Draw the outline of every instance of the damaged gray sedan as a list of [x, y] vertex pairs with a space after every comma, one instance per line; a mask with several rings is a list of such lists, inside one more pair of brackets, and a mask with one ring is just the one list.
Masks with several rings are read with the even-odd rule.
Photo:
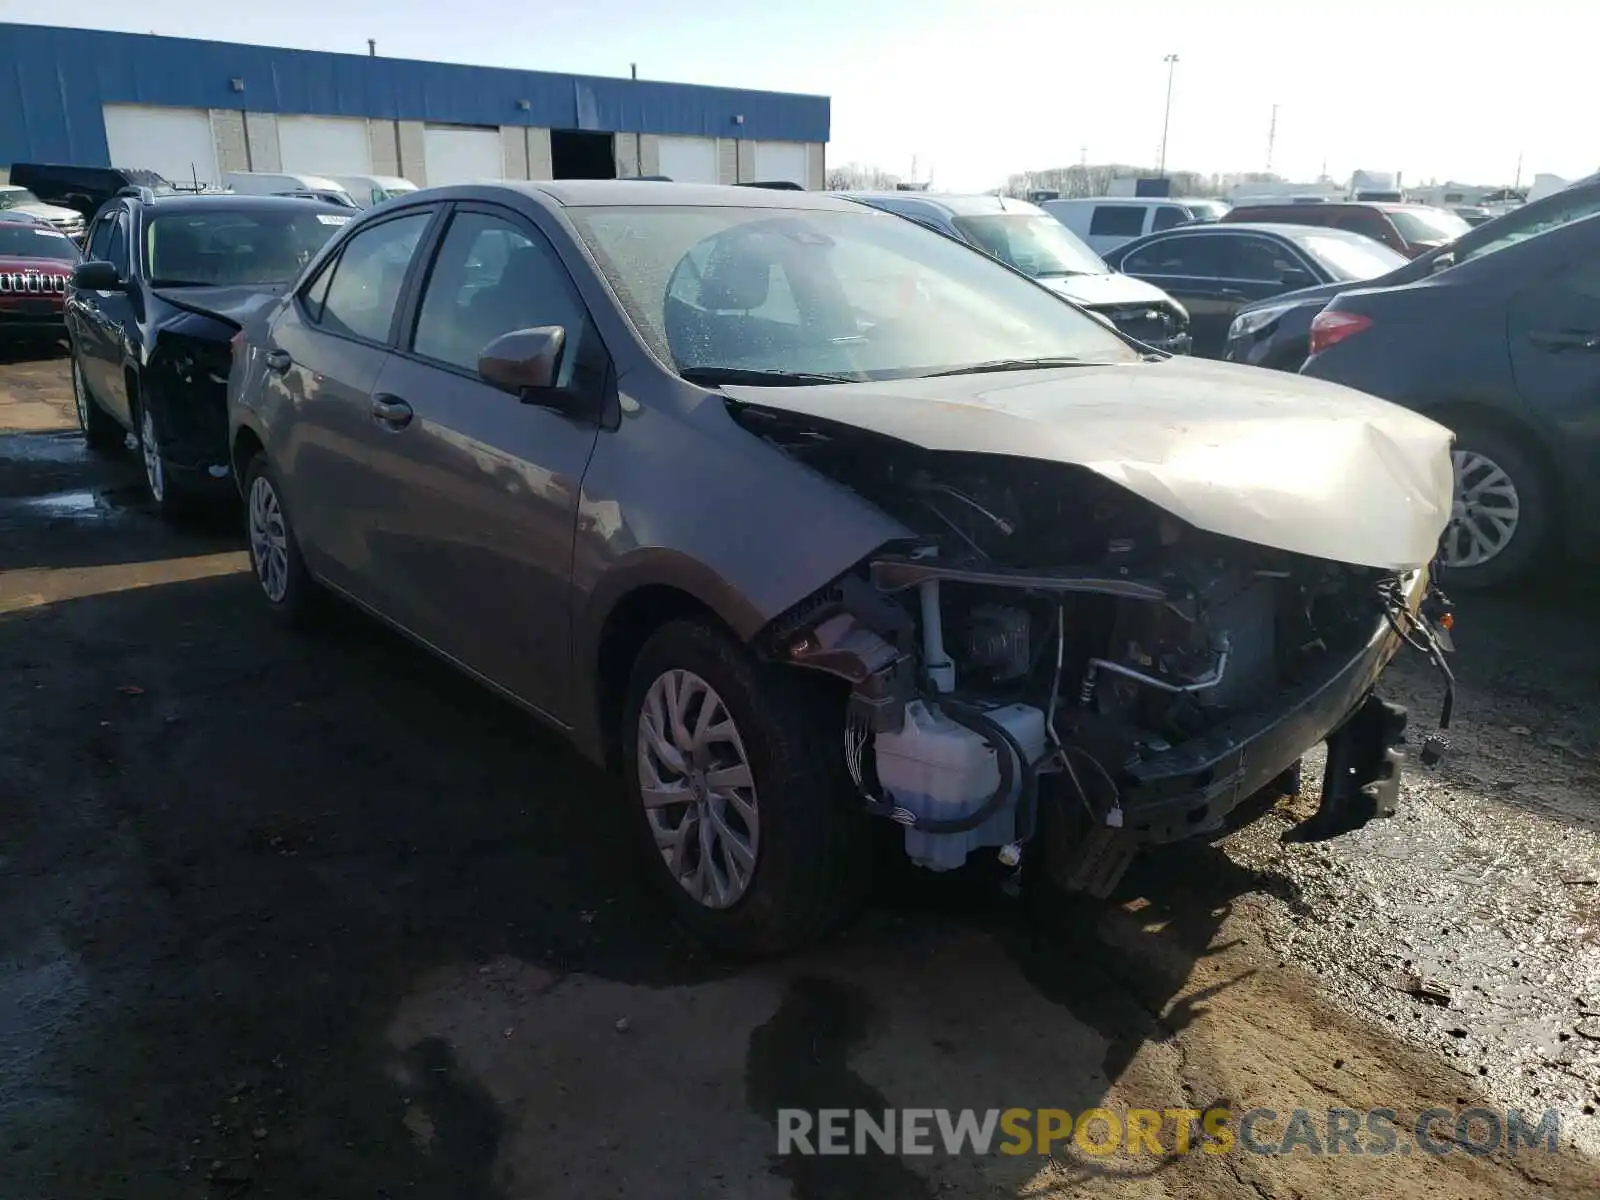
[[706, 942], [743, 953], [775, 953], [813, 938], [848, 909], [874, 823], [896, 830], [913, 862], [940, 871], [980, 858], [1104, 896], [1142, 847], [1216, 833], [1293, 785], [1303, 752], [1329, 742], [1321, 809], [1298, 836], [1326, 837], [1395, 811], [1406, 714], [1373, 691], [1390, 658], [1407, 642], [1443, 664], [1445, 608], [1428, 575], [1453, 495], [1449, 432], [1425, 418], [1334, 385], [1151, 353], [1027, 278], [915, 224], [822, 195], [633, 181], [461, 186], [423, 191], [375, 209], [336, 237], [288, 295], [245, 328], [229, 385], [232, 459], [246, 505], [252, 562], [269, 606], [296, 619], [328, 591], [352, 600], [541, 717], [622, 778], [645, 859], [681, 919]]

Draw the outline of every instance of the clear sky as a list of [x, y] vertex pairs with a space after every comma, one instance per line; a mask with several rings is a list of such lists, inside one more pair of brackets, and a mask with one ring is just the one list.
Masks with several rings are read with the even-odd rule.
[[816, 93], [833, 97], [830, 163], [855, 161], [926, 179], [947, 190], [997, 186], [1009, 172], [1088, 161], [1154, 162], [1161, 133], [1168, 53], [1177, 53], [1167, 166], [1208, 172], [1264, 169], [1273, 104], [1279, 105], [1273, 168], [1298, 180], [1364, 168], [1402, 171], [1406, 183], [1449, 177], [1468, 182], [1511, 183], [1521, 153], [1524, 185], [1540, 170], [1574, 178], [1600, 169], [1600, 148], [1593, 137], [1592, 38], [1600, 22], [1580, 0], [1520, 0], [1516, 4], [1260, 0], [1132, 0], [1079, 4], [1063, 0], [790, 0], [594, 0], [514, 4], [507, 0], [302, 0], [209, 4], [186, 0], [76, 0], [68, 9], [44, 8], [28, 0], [0, 0], [0, 18], [361, 53], [373, 36], [382, 55], [625, 77], [633, 61], [644, 78]]

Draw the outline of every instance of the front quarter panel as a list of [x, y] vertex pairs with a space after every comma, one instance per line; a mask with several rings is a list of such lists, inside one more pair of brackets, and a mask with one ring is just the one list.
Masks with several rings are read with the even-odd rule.
[[[768, 622], [884, 545], [911, 532], [880, 510], [737, 425], [722, 398], [643, 369], [618, 380], [623, 419], [615, 432], [602, 433], [583, 483], [573, 564], [574, 647], [578, 690], [573, 712], [597, 712], [595, 665], [608, 615], [629, 593], [646, 586], [669, 586], [707, 605], [742, 641], [752, 639]], [[596, 730], [583, 728], [579, 717], [578, 740], [597, 750]], [[645, 403], [644, 381], [655, 396]]]

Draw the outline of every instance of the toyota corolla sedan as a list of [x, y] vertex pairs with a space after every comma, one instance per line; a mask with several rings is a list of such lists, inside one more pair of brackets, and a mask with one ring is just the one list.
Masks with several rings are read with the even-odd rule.
[[1375, 690], [1403, 636], [1438, 658], [1429, 568], [1451, 510], [1450, 434], [1429, 419], [1336, 385], [1166, 355], [1134, 342], [995, 261], [914, 223], [833, 197], [766, 189], [595, 181], [451, 186], [392, 200], [340, 231], [286, 296], [251, 316], [237, 338], [229, 389], [231, 455], [246, 506], [250, 554], [265, 604], [295, 620], [331, 593], [354, 602], [536, 715], [621, 776], [645, 863], [683, 922], [710, 945], [745, 953], [776, 953], [818, 935], [849, 908], [873, 822], [896, 832], [914, 863], [939, 872], [981, 858], [1105, 896], [1141, 848], [1213, 833], [1293, 786], [1302, 753], [1329, 742], [1321, 807], [1296, 836], [1325, 838], [1395, 811], [1405, 713]]

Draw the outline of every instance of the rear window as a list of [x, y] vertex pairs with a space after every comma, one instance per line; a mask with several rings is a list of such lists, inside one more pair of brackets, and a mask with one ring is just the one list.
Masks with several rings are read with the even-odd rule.
[[1100, 205], [1095, 208], [1091, 221], [1089, 231], [1090, 236], [1102, 236], [1137, 237], [1143, 232], [1146, 208], [1142, 206], [1122, 205]]
[[1453, 213], [1435, 209], [1418, 209], [1406, 210], [1397, 209], [1388, 211], [1388, 215], [1403, 239], [1409, 244], [1426, 243], [1440, 243], [1453, 240], [1470, 231], [1471, 227], [1465, 220]]

